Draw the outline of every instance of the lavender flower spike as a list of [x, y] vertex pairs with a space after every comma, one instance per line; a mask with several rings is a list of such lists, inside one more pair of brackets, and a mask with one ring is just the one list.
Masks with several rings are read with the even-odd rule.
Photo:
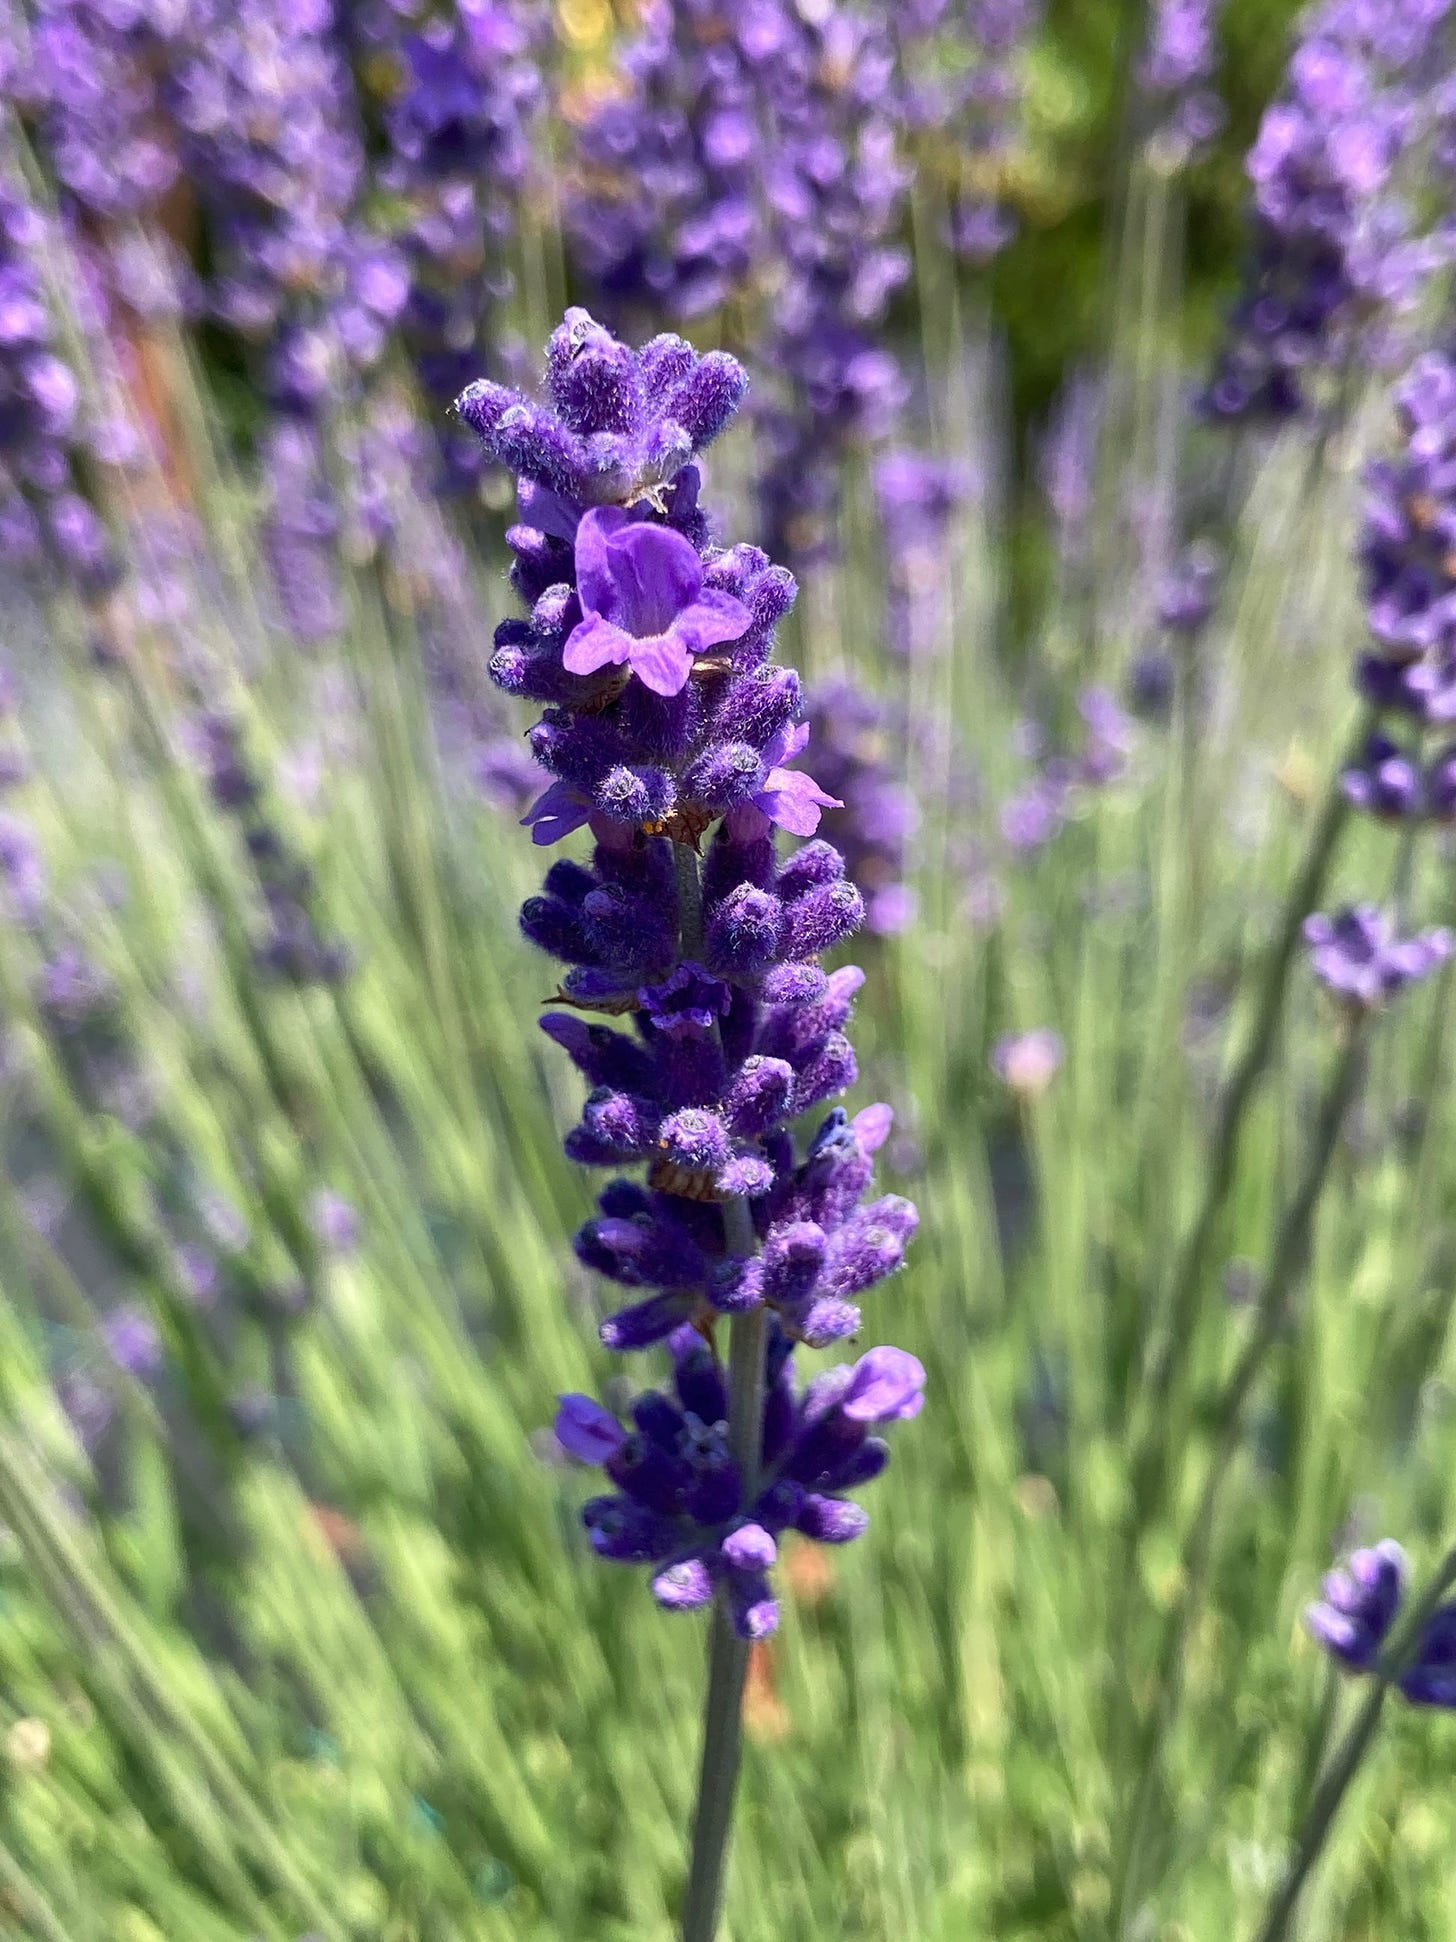
[[[863, 922], [864, 904], [831, 844], [811, 840], [780, 862], [773, 827], [808, 836], [831, 799], [789, 764], [805, 747], [798, 677], [771, 661], [775, 625], [794, 601], [794, 580], [755, 547], [709, 545], [695, 455], [731, 418], [747, 382], [736, 362], [663, 336], [634, 352], [576, 310], [550, 339], [545, 405], [481, 382], [461, 396], [459, 413], [518, 479], [521, 519], [507, 535], [527, 616], [500, 625], [490, 673], [502, 689], [546, 704], [528, 740], [551, 783], [528, 817], [538, 842], [591, 828], [590, 860], [558, 860], [520, 916], [524, 933], [563, 966], [559, 1003], [540, 1023], [579, 1069], [589, 1091], [566, 1153], [612, 1174], [575, 1246], [582, 1264], [631, 1296], [599, 1329], [604, 1346], [623, 1352], [668, 1345], [674, 1389], [640, 1394], [628, 1427], [585, 1395], [561, 1398], [556, 1437], [569, 1456], [601, 1466], [611, 1487], [582, 1511], [590, 1545], [604, 1559], [650, 1567], [657, 1602], [679, 1612], [716, 1604], [703, 1771], [684, 1924], [685, 1942], [712, 1942], [737, 1769], [746, 1648], [779, 1622], [770, 1578], [784, 1533], [843, 1543], [867, 1523], [849, 1492], [879, 1474], [888, 1454], [875, 1429], [919, 1412], [925, 1374], [913, 1356], [883, 1348], [795, 1389], [791, 1359], [859, 1332], [859, 1296], [898, 1268], [918, 1216], [899, 1196], [865, 1199], [890, 1114], [874, 1106], [851, 1118], [836, 1102], [858, 1076], [846, 1027], [862, 975], [849, 966], [827, 975], [815, 961]], [[817, 1109], [820, 1127], [801, 1150], [790, 1123]]]

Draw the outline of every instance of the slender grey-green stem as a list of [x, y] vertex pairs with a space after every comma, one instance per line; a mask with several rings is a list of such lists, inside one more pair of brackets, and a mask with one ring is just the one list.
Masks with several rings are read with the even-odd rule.
[[[1221, 1096], [1199, 1209], [1177, 1256], [1143, 1372], [1140, 1394], [1141, 1434], [1133, 1437], [1133, 1513], [1141, 1527], [1158, 1486], [1169, 1400], [1178, 1371], [1180, 1350], [1186, 1346], [1210, 1251], [1234, 1176], [1245, 1115], [1270, 1058], [1278, 1030], [1288, 975], [1305, 921], [1321, 895], [1348, 807], [1337, 773], [1321, 808], [1300, 869], [1291, 887], [1263, 968], [1252, 1028]], [[1357, 753], [1367, 739], [1368, 721], [1363, 718], [1353, 748]]]
[[[719, 1592], [713, 1614], [699, 1784], [683, 1918], [683, 1942], [711, 1942], [717, 1932], [741, 1752], [742, 1704], [750, 1646], [734, 1632], [725, 1592]], [[751, 1502], [756, 1492], [761, 1452], [764, 1395], [765, 1325], [762, 1309], [736, 1316], [730, 1325], [728, 1450], [742, 1477], [742, 1501]], [[702, 893], [696, 853], [685, 843], [674, 844], [679, 913], [679, 949], [683, 959], [698, 957], [702, 948]], [[747, 1201], [734, 1197], [723, 1204], [724, 1237], [730, 1255], [746, 1257], [756, 1251], [756, 1238]]]
[[1413, 1660], [1426, 1624], [1456, 1580], [1456, 1550], [1453, 1546], [1420, 1598], [1412, 1604], [1375, 1669], [1369, 1690], [1317, 1787], [1295, 1840], [1294, 1851], [1258, 1929], [1254, 1942], [1284, 1942], [1303, 1887], [1321, 1852], [1346, 1793], [1374, 1737], [1387, 1692]]
[[1304, 1268], [1314, 1218], [1337, 1142], [1363, 1069], [1367, 1019], [1353, 1018], [1320, 1107], [1315, 1133], [1299, 1182], [1280, 1220], [1252, 1330], [1212, 1409], [1216, 1448], [1183, 1543], [1181, 1583], [1176, 1603], [1166, 1622], [1159, 1660], [1154, 1708], [1143, 1737], [1138, 1788], [1134, 1800], [1117, 1899], [1119, 1933], [1138, 1888], [1138, 1864], [1161, 1759], [1182, 1700], [1185, 1646], [1211, 1563], [1219, 1498], [1235, 1457], [1247, 1401], [1286, 1317], [1289, 1298]]

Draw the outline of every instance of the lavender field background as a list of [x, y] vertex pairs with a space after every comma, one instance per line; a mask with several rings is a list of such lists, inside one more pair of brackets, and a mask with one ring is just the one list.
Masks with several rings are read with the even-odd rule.
[[[536, 1028], [566, 970], [535, 947], [567, 918], [523, 903], [593, 841], [539, 842], [556, 736], [622, 704], [521, 694], [581, 512], [500, 416], [453, 402], [480, 378], [541, 398], [547, 340], [611, 360], [585, 314], [635, 346], [670, 331], [742, 363], [749, 390], [701, 464], [703, 507], [752, 588], [798, 586], [776, 652], [800, 676], [807, 748], [774, 758], [815, 779], [863, 921], [829, 958], [864, 975], [794, 1153], [840, 1100], [878, 1145], [880, 1252], [848, 1355], [894, 1343], [924, 1374], [852, 1546], [778, 1533], [774, 1619], [754, 1618], [723, 1937], [936, 1942], [1445, 1942], [1455, 1929], [1456, 1144], [1450, 1081], [1456, 737], [1456, 13], [1445, 0], [1035, 7], [1030, 0], [302, 0], [11, 0], [0, 14], [0, 1932], [55, 1942], [661, 1942], [681, 1934], [709, 1625], [609, 1560], [582, 1451], [667, 1365], [602, 1346], [602, 1320], [659, 1283], [609, 1263], [631, 1221], [597, 1214], [569, 1024]], [[731, 797], [649, 801], [653, 773], [564, 805], [682, 857]], [[600, 502], [687, 530], [682, 467], [718, 428]], [[839, 1360], [787, 1304], [803, 1378]]]

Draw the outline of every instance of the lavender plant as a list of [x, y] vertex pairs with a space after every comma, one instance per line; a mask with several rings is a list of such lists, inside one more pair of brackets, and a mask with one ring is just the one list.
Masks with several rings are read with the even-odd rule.
[[[794, 1391], [793, 1357], [858, 1333], [858, 1295], [898, 1268], [918, 1217], [897, 1195], [864, 1202], [889, 1109], [831, 1110], [800, 1151], [788, 1125], [854, 1084], [855, 1057], [843, 1030], [860, 977], [851, 967], [827, 975], [815, 961], [863, 921], [864, 903], [830, 844], [811, 840], [781, 864], [774, 855], [774, 827], [811, 839], [827, 796], [786, 761], [800, 749], [798, 677], [772, 662], [773, 630], [794, 600], [794, 581], [755, 547], [710, 545], [696, 459], [737, 410], [748, 380], [733, 359], [660, 336], [635, 353], [576, 309], [550, 339], [544, 405], [482, 379], [460, 396], [458, 412], [518, 482], [521, 519], [508, 536], [529, 618], [499, 627], [491, 674], [506, 691], [549, 704], [530, 741], [554, 780], [525, 819], [546, 845], [588, 824], [596, 841], [590, 865], [558, 861], [521, 915], [526, 937], [571, 967], [542, 1025], [593, 1086], [565, 1151], [584, 1165], [646, 1164], [646, 1183], [614, 1179], [575, 1242], [584, 1265], [631, 1290], [655, 1289], [602, 1323], [602, 1343], [620, 1352], [669, 1343], [674, 1394], [648, 1390], [632, 1406], [632, 1431], [584, 1396], [564, 1398], [556, 1435], [570, 1455], [603, 1467], [615, 1489], [582, 1512], [593, 1548], [605, 1558], [652, 1567], [655, 1598], [671, 1610], [717, 1605], [699, 1804], [683, 1931], [696, 1942], [715, 1934], [736, 1769], [746, 1643], [772, 1633], [779, 1616], [767, 1577], [788, 1532], [835, 1544], [859, 1536], [867, 1520], [846, 1493], [881, 1471], [889, 1454], [874, 1428], [919, 1413], [924, 1373], [914, 1356], [881, 1348]], [[632, 1036], [601, 1021], [632, 1014]]]

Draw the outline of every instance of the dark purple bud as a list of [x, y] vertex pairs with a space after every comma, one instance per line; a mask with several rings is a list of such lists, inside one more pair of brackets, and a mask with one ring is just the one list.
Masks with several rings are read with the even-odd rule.
[[600, 1325], [599, 1337], [605, 1347], [614, 1352], [629, 1352], [648, 1347], [663, 1339], [691, 1314], [696, 1299], [689, 1293], [677, 1292], [655, 1296], [614, 1314]]
[[689, 1107], [672, 1114], [661, 1122], [659, 1141], [661, 1148], [675, 1164], [694, 1171], [716, 1169], [728, 1159], [730, 1150], [728, 1132], [717, 1113], [703, 1107]]
[[765, 1241], [762, 1256], [764, 1298], [776, 1304], [798, 1304], [811, 1293], [828, 1256], [829, 1242], [824, 1230], [814, 1222], [796, 1221], [772, 1226]]
[[626, 1438], [618, 1450], [611, 1455], [604, 1467], [611, 1481], [632, 1500], [667, 1515], [675, 1514], [680, 1508], [683, 1494], [692, 1481], [690, 1466], [649, 1437], [638, 1433]]
[[685, 429], [693, 446], [700, 449], [713, 441], [733, 417], [748, 387], [748, 376], [738, 361], [722, 351], [708, 352], [663, 398], [663, 411]]
[[812, 1302], [798, 1320], [795, 1332], [810, 1348], [825, 1348], [838, 1341], [849, 1339], [858, 1333], [862, 1324], [861, 1310], [852, 1303], [833, 1297], [822, 1297]]
[[832, 1032], [814, 1057], [798, 1072], [795, 1091], [796, 1111], [804, 1111], [848, 1089], [858, 1077], [856, 1059], [850, 1042], [842, 1033]]
[[579, 914], [555, 898], [538, 896], [527, 900], [520, 913], [520, 928], [527, 939], [548, 954], [570, 963], [594, 964], [600, 961], [598, 951], [588, 939], [586, 928]]
[[652, 1579], [652, 1592], [659, 1605], [672, 1611], [690, 1611], [700, 1609], [711, 1601], [714, 1590], [714, 1580], [707, 1564], [700, 1556], [682, 1560], [665, 1568]]
[[722, 1101], [722, 1110], [729, 1129], [735, 1136], [748, 1137], [763, 1133], [789, 1116], [794, 1090], [794, 1072], [785, 1060], [754, 1055], [746, 1059], [734, 1076]]
[[[783, 919], [782, 909], [776, 898], [766, 891], [745, 883], [725, 897], [714, 911], [707, 929], [707, 956], [710, 967], [729, 976], [750, 977], [770, 964], [778, 953]], [[822, 947], [808, 946], [810, 952]]]
[[583, 1108], [582, 1125], [591, 1136], [625, 1158], [644, 1157], [652, 1148], [658, 1132], [656, 1111], [649, 1102], [626, 1093], [600, 1086], [589, 1095]]
[[590, 870], [569, 859], [558, 859], [547, 872], [543, 887], [547, 895], [557, 899], [578, 910], [597, 883]]
[[795, 1520], [795, 1526], [800, 1533], [820, 1543], [836, 1544], [850, 1542], [861, 1536], [868, 1527], [869, 1517], [859, 1505], [846, 1499], [812, 1493], [806, 1493]]
[[773, 1536], [759, 1524], [754, 1522], [745, 1522], [727, 1535], [721, 1543], [722, 1555], [735, 1570], [763, 1573], [772, 1568], [777, 1559], [777, 1547]]
[[694, 1332], [694, 1342], [675, 1356], [674, 1380], [683, 1409], [691, 1412], [706, 1424], [713, 1425], [726, 1419], [728, 1406], [727, 1388], [722, 1371], [707, 1344]]
[[766, 1580], [761, 1577], [735, 1576], [729, 1591], [730, 1613], [735, 1632], [741, 1638], [751, 1642], [760, 1641], [772, 1635], [777, 1629], [779, 1614], [778, 1602], [770, 1594]]
[[719, 699], [713, 722], [714, 739], [761, 749], [798, 714], [802, 689], [796, 671], [768, 663], [734, 676]]
[[631, 1413], [636, 1427], [643, 1435], [670, 1453], [675, 1454], [685, 1425], [685, 1415], [662, 1391], [646, 1391], [633, 1402]]
[[628, 1563], [657, 1563], [669, 1557], [678, 1546], [678, 1527], [676, 1521], [619, 1496], [604, 1496], [590, 1500], [583, 1508], [581, 1515], [593, 1549], [603, 1558]]
[[1439, 1608], [1427, 1622], [1420, 1635], [1414, 1660], [1397, 1682], [1403, 1695], [1410, 1703], [1450, 1709], [1456, 1708], [1456, 1604], [1449, 1603]]
[[764, 1297], [763, 1264], [761, 1256], [748, 1259], [727, 1259], [716, 1264], [709, 1278], [708, 1295], [714, 1307], [721, 1313], [734, 1314], [746, 1312], [761, 1305]]
[[714, 1177], [715, 1189], [723, 1196], [735, 1198], [756, 1198], [770, 1191], [774, 1183], [774, 1173], [770, 1163], [756, 1153], [750, 1151], [736, 1153], [719, 1168]]
[[1304, 1619], [1310, 1632], [1325, 1649], [1354, 1671], [1371, 1669], [1402, 1605], [1409, 1575], [1406, 1556], [1399, 1545], [1387, 1539], [1374, 1547], [1355, 1551], [1344, 1567], [1329, 1574], [1324, 1580], [1322, 1599], [1309, 1607]]
[[818, 956], [852, 934], [864, 921], [864, 905], [860, 893], [851, 883], [841, 880], [809, 891], [788, 908], [787, 936], [785, 940], [787, 955], [797, 958]]
[[825, 839], [816, 839], [805, 843], [781, 868], [775, 887], [785, 901], [791, 901], [820, 885], [834, 883], [843, 878], [845, 871], [844, 861], [838, 850]]
[[763, 1002], [770, 1005], [798, 1006], [812, 1003], [827, 990], [829, 981], [820, 967], [812, 963], [786, 963], [774, 967], [765, 975], [761, 988]]
[[554, 1427], [556, 1441], [569, 1455], [584, 1463], [599, 1467], [618, 1451], [626, 1440], [626, 1434], [617, 1419], [591, 1398], [580, 1394], [567, 1394], [558, 1397], [559, 1407]]
[[672, 777], [661, 769], [644, 767], [636, 769], [618, 764], [602, 776], [593, 793], [597, 808], [613, 820], [634, 825], [659, 822], [670, 813], [676, 800], [676, 788]]
[[717, 814], [748, 800], [759, 786], [765, 773], [758, 752], [745, 742], [728, 742], [710, 748], [691, 767], [683, 779], [686, 798]]

